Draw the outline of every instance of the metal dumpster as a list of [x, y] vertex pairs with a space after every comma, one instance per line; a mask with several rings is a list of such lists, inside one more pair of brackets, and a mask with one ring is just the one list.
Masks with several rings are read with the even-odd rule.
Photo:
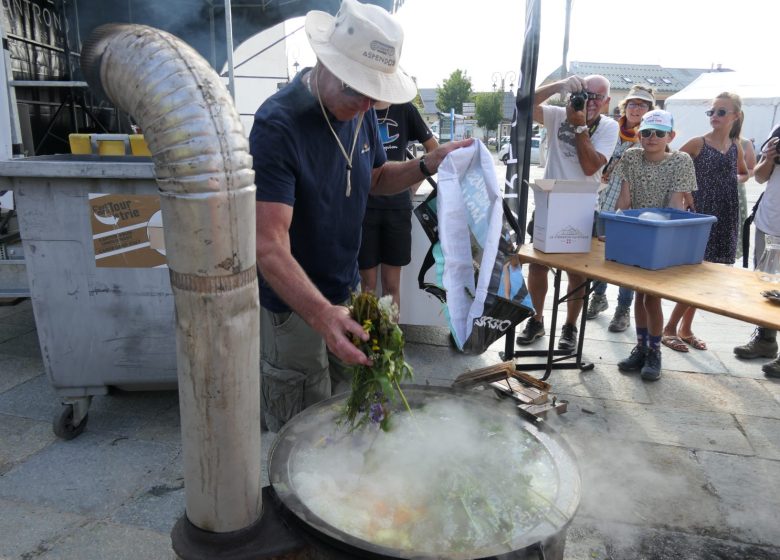
[[62, 398], [63, 408], [54, 420], [55, 434], [65, 438], [75, 437], [83, 430], [91, 396], [106, 393], [109, 386], [140, 390], [175, 387], [177, 379], [175, 345], [174, 302], [165, 260], [159, 212], [152, 219], [135, 209], [140, 206], [160, 207], [151, 158], [60, 155], [0, 161], [0, 188], [14, 191], [37, 332], [45, 368], [53, 387]]

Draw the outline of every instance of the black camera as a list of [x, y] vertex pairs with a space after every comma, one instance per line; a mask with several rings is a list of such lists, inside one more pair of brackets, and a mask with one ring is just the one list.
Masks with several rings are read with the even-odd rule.
[[569, 102], [571, 106], [574, 111], [582, 111], [585, 107], [585, 105], [588, 99], [588, 95], [586, 91], [579, 91], [570, 95]]
[[[759, 155], [766, 148], [770, 141], [774, 138], [778, 138], [777, 146], [780, 151], [780, 124], [772, 132], [769, 138], [764, 142], [759, 150]], [[775, 157], [775, 164], [780, 165], [780, 155]]]

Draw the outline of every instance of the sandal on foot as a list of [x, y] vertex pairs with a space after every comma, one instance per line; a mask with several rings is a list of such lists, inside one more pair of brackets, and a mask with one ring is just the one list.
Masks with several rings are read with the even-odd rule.
[[699, 339], [693, 334], [687, 337], [680, 336], [678, 335], [679, 339], [683, 341], [698, 350], [706, 350], [707, 346], [705, 342]]
[[676, 351], [681, 352], [688, 352], [689, 349], [685, 342], [677, 335], [663, 335], [661, 339], [661, 343], [666, 346]]

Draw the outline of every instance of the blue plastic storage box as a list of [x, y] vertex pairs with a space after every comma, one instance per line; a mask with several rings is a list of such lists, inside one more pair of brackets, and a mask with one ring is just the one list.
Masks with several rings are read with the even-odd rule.
[[[700, 263], [703, 258], [711, 227], [717, 217], [668, 208], [627, 209], [620, 214], [612, 212], [600, 212], [600, 217], [604, 222], [606, 239], [605, 258], [619, 263], [654, 270], [679, 265]], [[668, 215], [670, 219], [666, 220], [640, 219], [639, 214], [650, 212]]]

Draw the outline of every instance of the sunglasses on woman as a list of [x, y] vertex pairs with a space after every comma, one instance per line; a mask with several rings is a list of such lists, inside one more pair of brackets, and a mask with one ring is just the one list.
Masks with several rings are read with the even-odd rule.
[[733, 111], [728, 111], [725, 109], [721, 108], [721, 109], [714, 110], [712, 109], [705, 111], [706, 116], [711, 117], [715, 115], [719, 117], [723, 117], [728, 114], [732, 112]]
[[644, 138], [649, 138], [654, 133], [657, 138], [663, 138], [667, 135], [667, 131], [652, 129], [645, 129], [640, 131], [640, 135]]

